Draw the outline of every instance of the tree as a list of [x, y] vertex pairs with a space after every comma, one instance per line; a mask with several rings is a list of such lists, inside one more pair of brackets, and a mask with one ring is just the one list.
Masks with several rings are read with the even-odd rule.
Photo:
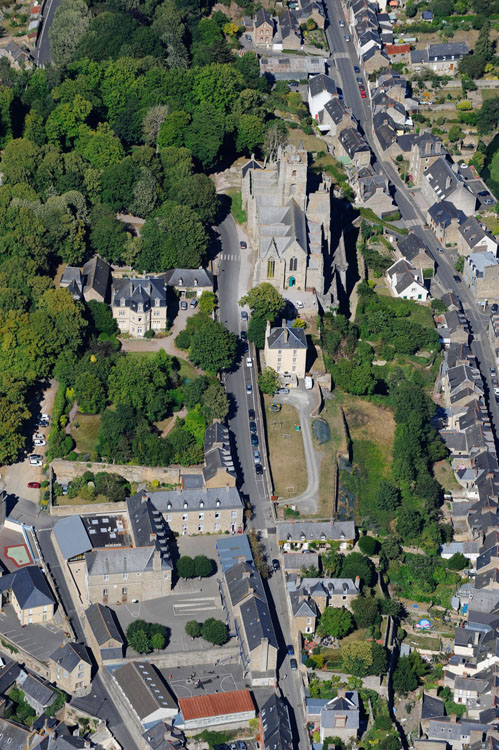
[[375, 505], [383, 510], [390, 511], [394, 511], [400, 503], [400, 492], [393, 484], [383, 479], [379, 483], [376, 491], [375, 500]]
[[75, 397], [78, 403], [78, 407], [83, 413], [92, 414], [96, 414], [103, 410], [106, 404], [106, 393], [102, 382], [98, 376], [90, 372], [84, 372], [76, 378], [74, 386], [75, 393]]
[[499, 95], [485, 100], [478, 114], [477, 121], [478, 129], [481, 134], [485, 134], [493, 132], [496, 129], [499, 122]]
[[422, 530], [424, 525], [424, 519], [418, 511], [403, 507], [397, 512], [397, 530], [403, 540], [412, 540], [418, 537]]
[[321, 615], [318, 628], [318, 632], [322, 637], [327, 635], [338, 638], [342, 638], [349, 634], [354, 628], [354, 623], [352, 615], [345, 607], [339, 608], [327, 607]]
[[388, 615], [394, 617], [402, 617], [404, 610], [403, 605], [399, 601], [392, 599], [387, 598], [383, 598], [379, 600], [381, 614]]
[[341, 649], [342, 665], [343, 670], [357, 677], [364, 677], [368, 675], [373, 662], [373, 658], [371, 644], [367, 641], [353, 641], [343, 645]]
[[34, 178], [40, 155], [40, 149], [33, 143], [25, 138], [19, 138], [9, 141], [4, 150], [2, 156], [1, 167], [4, 174], [4, 181], [14, 184], [24, 182], [31, 184]]
[[109, 262], [119, 262], [123, 255], [126, 237], [125, 225], [115, 218], [114, 212], [110, 208], [104, 204], [99, 203], [92, 209], [91, 216], [91, 220], [90, 243], [93, 250]]
[[214, 565], [214, 561], [209, 559], [206, 555], [199, 555], [194, 558], [194, 562], [195, 576], [202, 577], [207, 577], [211, 576], [213, 571]]
[[406, 17], [411, 18], [415, 17], [417, 10], [413, 0], [408, 0], [405, 7], [405, 11]]
[[334, 549], [330, 549], [322, 555], [321, 559], [323, 568], [330, 576], [334, 576], [339, 577], [343, 562], [343, 555]]
[[267, 323], [265, 319], [260, 317], [252, 316], [250, 319], [248, 327], [248, 339], [258, 348], [262, 350], [265, 346], [266, 327]]
[[93, 332], [98, 335], [104, 333], [110, 336], [114, 336], [119, 330], [115, 319], [110, 308], [107, 304], [94, 300], [90, 300], [87, 304], [87, 308], [90, 318], [91, 327]]
[[238, 152], [243, 152], [249, 155], [261, 147], [264, 141], [264, 125], [262, 121], [258, 116], [251, 114], [243, 114], [239, 120], [237, 128], [236, 147]]
[[380, 546], [378, 540], [373, 537], [366, 535], [360, 537], [359, 542], [358, 541], [360, 551], [367, 556], [371, 556], [375, 555], [379, 552]]
[[221, 324], [210, 319], [209, 318], [205, 325], [193, 334], [189, 349], [189, 356], [192, 362], [208, 372], [216, 373], [221, 370], [230, 368], [233, 364], [235, 357], [237, 339], [235, 335]]
[[273, 321], [283, 310], [285, 306], [285, 302], [281, 294], [277, 291], [273, 285], [267, 282], [264, 282], [259, 285], [251, 289], [245, 296], [240, 299], [239, 304], [241, 306], [249, 305], [253, 315], [266, 320]]
[[386, 649], [381, 645], [375, 642], [374, 641], [371, 645], [372, 660], [373, 658], [372, 664], [369, 669], [370, 674], [379, 675], [385, 674], [388, 670], [388, 654]]
[[161, 128], [169, 113], [168, 107], [164, 105], [155, 105], [148, 110], [144, 116], [142, 125], [143, 129], [144, 139], [147, 144], [155, 147], [157, 152], [159, 148], [159, 143], [158, 139]]
[[232, 106], [243, 86], [243, 77], [232, 65], [226, 64], [214, 64], [198, 68], [194, 76], [193, 89], [193, 94], [199, 103], [207, 103], [211, 104], [218, 110], [225, 113], [229, 112]]
[[224, 140], [226, 122], [225, 115], [210, 102], [203, 102], [197, 106], [193, 114], [191, 122], [184, 133], [185, 145], [200, 162], [205, 170], [212, 169], [216, 163]]
[[418, 678], [415, 673], [409, 656], [401, 656], [398, 661], [397, 666], [393, 674], [393, 688], [396, 693], [404, 696], [416, 689], [418, 686]]
[[62, 0], [55, 13], [53, 21], [49, 29], [50, 49], [52, 58], [56, 65], [65, 66], [73, 59], [79, 42], [90, 26], [90, 16], [88, 7], [83, 0]]
[[95, 476], [95, 487], [96, 493], [105, 495], [109, 502], [124, 502], [130, 491], [130, 486], [125, 478], [117, 474], [105, 472], [98, 472]]
[[341, 574], [343, 578], [352, 578], [354, 579], [359, 576], [361, 583], [365, 586], [369, 587], [373, 585], [375, 580], [375, 570], [373, 565], [369, 558], [357, 552], [352, 552], [344, 557], [343, 560]]
[[214, 293], [206, 290], [202, 292], [202, 293], [199, 299], [199, 308], [201, 312], [207, 315], [211, 315], [215, 307], [216, 301], [216, 297]]
[[355, 598], [352, 602], [352, 609], [356, 624], [358, 628], [366, 628], [375, 624], [379, 619], [379, 600], [369, 595], [363, 595]]
[[215, 645], [224, 645], [229, 639], [227, 625], [220, 620], [213, 618], [209, 618], [202, 624], [201, 631], [202, 637], [207, 641]]
[[195, 620], [189, 620], [185, 626], [185, 630], [186, 634], [192, 638], [197, 638], [201, 636], [202, 632], [200, 623]]
[[470, 566], [470, 562], [463, 554], [458, 552], [452, 555], [450, 559], [447, 562], [447, 567], [453, 570], [459, 571], [464, 569]]
[[447, 17], [451, 15], [453, 11], [453, 7], [452, 0], [434, 0], [431, 6], [433, 12], [436, 17], [443, 18]]
[[261, 372], [258, 377], [258, 384], [261, 391], [265, 394], [272, 394], [279, 388], [280, 382], [279, 375], [273, 368], [269, 367], [265, 367]]
[[450, 142], [457, 142], [462, 136], [462, 132], [460, 127], [458, 124], [455, 124], [451, 125], [448, 131], [448, 137]]
[[166, 201], [147, 219], [141, 230], [142, 246], [137, 262], [138, 267], [145, 272], [159, 272], [174, 268], [198, 268], [207, 249], [208, 240], [205, 230], [192, 209], [185, 205], [180, 205], [171, 201]]
[[152, 635], [151, 640], [151, 645], [154, 650], [158, 651], [162, 650], [165, 646], [165, 637], [162, 633], [158, 632]]
[[284, 147], [287, 143], [288, 139], [288, 132], [286, 126], [280, 119], [272, 122], [267, 128], [264, 140], [264, 152], [265, 154], [271, 162], [275, 162], [277, 158], [278, 152], [280, 147]]
[[161, 125], [158, 137], [158, 146], [160, 150], [170, 146], [179, 147], [184, 146], [185, 134], [186, 130], [191, 121], [191, 116], [184, 111], [172, 111], [165, 119]]
[[176, 567], [177, 572], [178, 576], [185, 579], [189, 579], [195, 577], [196, 573], [194, 560], [188, 556], [181, 556], [177, 562]]
[[[147, 632], [147, 628], [136, 628], [131, 631], [131, 626], [128, 627], [126, 635], [128, 643], [137, 653], [142, 654], [150, 653], [152, 649], [150, 639]], [[135, 621], [139, 623], [144, 621]], [[147, 626], [146, 622], [143, 626]], [[131, 623], [132, 626], [135, 623]]]
[[224, 387], [217, 381], [209, 385], [203, 394], [201, 410], [208, 424], [216, 419], [223, 421], [229, 412], [229, 401]]

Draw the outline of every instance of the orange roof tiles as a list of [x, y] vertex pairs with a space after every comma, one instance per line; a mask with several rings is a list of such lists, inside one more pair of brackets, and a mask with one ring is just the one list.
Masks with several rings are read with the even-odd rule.
[[394, 44], [389, 44], [385, 45], [385, 50], [388, 55], [392, 55], [410, 52], [410, 44], [402, 44], [398, 45]]
[[185, 721], [206, 717], [219, 716], [229, 714], [246, 712], [255, 710], [255, 708], [249, 690], [241, 690], [203, 695], [196, 697], [178, 699], [178, 703], [182, 714]]

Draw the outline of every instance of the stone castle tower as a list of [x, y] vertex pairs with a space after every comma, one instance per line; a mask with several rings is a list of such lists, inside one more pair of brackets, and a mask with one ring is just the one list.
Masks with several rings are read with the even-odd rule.
[[283, 205], [292, 197], [303, 211], [306, 209], [307, 201], [307, 151], [304, 149], [302, 141], [297, 148], [291, 145], [279, 148], [277, 160], [278, 186], [278, 194], [280, 198], [281, 205]]

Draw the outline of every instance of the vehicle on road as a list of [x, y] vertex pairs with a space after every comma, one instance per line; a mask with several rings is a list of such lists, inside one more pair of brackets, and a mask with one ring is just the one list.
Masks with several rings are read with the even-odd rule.
[[491, 312], [496, 313], [498, 312], [499, 308], [498, 304], [493, 304], [491, 307]]
[[248, 395], [251, 394], [252, 394], [252, 386], [251, 384], [247, 384], [246, 387], [246, 391]]
[[307, 390], [311, 390], [313, 387], [313, 378], [310, 376], [305, 376], [304, 383], [305, 381], [305, 389]]
[[294, 648], [292, 645], [288, 645], [287, 648], [287, 654], [290, 656], [294, 656], [295, 654]]
[[28, 488], [33, 488], [37, 489], [41, 488], [41, 484], [40, 482], [32, 481], [34, 482], [29, 482], [27, 485]]
[[261, 455], [259, 450], [255, 449], [254, 451], [253, 449], [253, 457], [255, 464], [257, 464], [261, 463]]
[[251, 443], [252, 447], [258, 447], [259, 443], [259, 440], [257, 434], [253, 433], [251, 433]]
[[[250, 433], [256, 433], [257, 431], [257, 427], [256, 422], [252, 421], [250, 421], [249, 424], [249, 429]], [[253, 413], [254, 415], [254, 411], [252, 409]]]
[[246, 367], [251, 368], [253, 367], [252, 357], [247, 357], [246, 360]]
[[363, 81], [362, 77], [356, 77], [356, 80], [358, 84], [363, 86], [364, 85], [364, 81]]
[[247, 750], [247, 746], [245, 742], [241, 740], [240, 740], [238, 741], [237, 742], [237, 750]]
[[257, 475], [262, 475], [263, 473], [263, 468], [261, 464], [256, 464], [255, 467], [255, 471]]
[[360, 73], [360, 69], [359, 66], [355, 65], [354, 66], [354, 71], [356, 74]]
[[289, 392], [290, 392], [288, 388], [283, 387], [281, 388], [280, 388], [275, 391], [275, 395], [282, 395], [289, 394]]
[[42, 464], [42, 456], [38, 454], [33, 454], [29, 456], [29, 461], [30, 465], [37, 466], [41, 466]]
[[351, 40], [351, 39], [350, 35], [346, 34], [344, 35], [344, 39], [346, 42], [350, 42]]
[[241, 319], [244, 320], [248, 320], [248, 315], [247, 311], [243, 310], [241, 312]]
[[196, 308], [198, 304], [198, 300], [195, 298], [193, 298], [190, 303], [190, 307], [192, 308]]
[[360, 92], [361, 98], [365, 99], [367, 96], [366, 92], [364, 88], [360, 88], [359, 90]]
[[272, 560], [272, 565], [274, 572], [278, 572], [280, 569], [280, 565], [279, 560], [275, 559]]
[[247, 249], [247, 243], [244, 241], [240, 241], [240, 248], [243, 249]]
[[240, 334], [241, 341], [246, 342], [247, 340], [247, 332], [243, 330]]
[[[248, 417], [250, 420], [254, 420], [256, 415], [255, 412], [256, 411], [252, 408], [251, 408], [249, 409], [248, 410]], [[256, 430], [256, 423], [255, 425], [255, 432]]]
[[499, 394], [495, 394], [495, 398], [496, 404], [499, 404]]
[[238, 750], [237, 748], [237, 744], [235, 742], [231, 742], [229, 745], [230, 750]]
[[300, 300], [296, 300], [295, 305], [298, 309], [300, 309], [304, 308], [304, 303]]
[[297, 662], [295, 658], [291, 658], [293, 659], [290, 659], [290, 666], [292, 671], [296, 671], [298, 668]]
[[496, 375], [496, 371], [494, 367], [490, 367], [489, 369], [491, 376], [495, 376]]
[[34, 445], [37, 446], [42, 446], [46, 445], [46, 443], [45, 439], [41, 438], [35, 438], [34, 441]]
[[456, 283], [460, 283], [461, 281], [460, 277], [456, 275], [453, 275], [453, 279]]
[[339, 26], [342, 28], [346, 27], [345, 26], [345, 24], [344, 20], [340, 20], [339, 22]]
[[252, 38], [249, 34], [245, 34], [245, 39], [249, 41], [252, 41]]
[[187, 302], [183, 300], [180, 303], [180, 309], [183, 310], [187, 310], [188, 308]]

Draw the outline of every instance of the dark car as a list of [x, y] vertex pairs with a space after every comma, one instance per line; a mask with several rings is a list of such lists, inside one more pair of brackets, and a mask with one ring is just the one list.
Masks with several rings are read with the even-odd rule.
[[482, 190], [478, 192], [477, 195], [481, 197], [489, 196], [490, 194], [488, 190]]
[[263, 468], [261, 464], [256, 464], [255, 467], [255, 471], [257, 475], [262, 475], [263, 473]]
[[190, 307], [193, 308], [197, 307], [198, 303], [198, 300], [195, 298], [193, 298], [190, 303]]
[[40, 482], [32, 481], [34, 482], [29, 482], [27, 485], [28, 488], [34, 488], [38, 489], [41, 488], [41, 484]]
[[287, 654], [290, 656], [294, 656], [295, 652], [294, 653], [294, 648], [292, 645], [288, 645], [287, 648]]
[[258, 437], [255, 433], [251, 433], [251, 445], [254, 447], [258, 447], [259, 443], [259, 441]]
[[298, 88], [299, 86], [299, 82], [295, 80], [292, 80], [288, 81], [288, 86], [291, 88]]
[[247, 311], [243, 310], [241, 312], [241, 319], [244, 320], [248, 320], [248, 315]]
[[275, 391], [275, 394], [286, 395], [284, 394], [289, 394], [289, 389], [287, 388], [280, 388]]
[[246, 390], [247, 394], [252, 394], [252, 386], [251, 384], [247, 384], [246, 386]]
[[491, 307], [491, 312], [495, 313], [498, 312], [499, 307], [498, 304], [493, 304]]
[[[256, 415], [255, 412], [255, 410], [251, 408], [251, 409], [248, 410], [248, 416], [250, 420], [254, 420]], [[255, 424], [255, 428], [256, 430], [256, 426]]]
[[346, 34], [345, 33], [344, 38], [346, 42], [350, 42], [351, 40], [351, 39], [350, 35]]
[[182, 300], [180, 303], [180, 309], [183, 310], [187, 310], [188, 306], [186, 301]]
[[356, 78], [356, 80], [358, 84], [363, 86], [364, 82], [362, 78], [362, 76], [361, 78], [360, 76]]
[[296, 671], [298, 668], [297, 662], [295, 658], [291, 658], [293, 659], [290, 659], [290, 666], [292, 671]]
[[357, 67], [356, 64], [353, 69], [356, 74], [360, 73], [360, 69], [358, 65]]
[[244, 241], [240, 241], [240, 248], [243, 249], [247, 249], [247, 243]]
[[278, 560], [277, 559], [273, 559], [272, 561], [272, 565], [274, 572], [276, 572], [280, 570], [280, 564]]
[[245, 331], [241, 331], [240, 336], [240, 337], [243, 342], [247, 341], [247, 332]]
[[247, 746], [245, 742], [241, 740], [238, 740], [237, 743], [237, 750], [247, 750]]
[[456, 275], [453, 275], [453, 280], [458, 283], [462, 282], [461, 281], [460, 277]]
[[257, 427], [256, 422], [252, 421], [250, 421], [249, 426], [250, 433], [256, 434], [257, 430]]

